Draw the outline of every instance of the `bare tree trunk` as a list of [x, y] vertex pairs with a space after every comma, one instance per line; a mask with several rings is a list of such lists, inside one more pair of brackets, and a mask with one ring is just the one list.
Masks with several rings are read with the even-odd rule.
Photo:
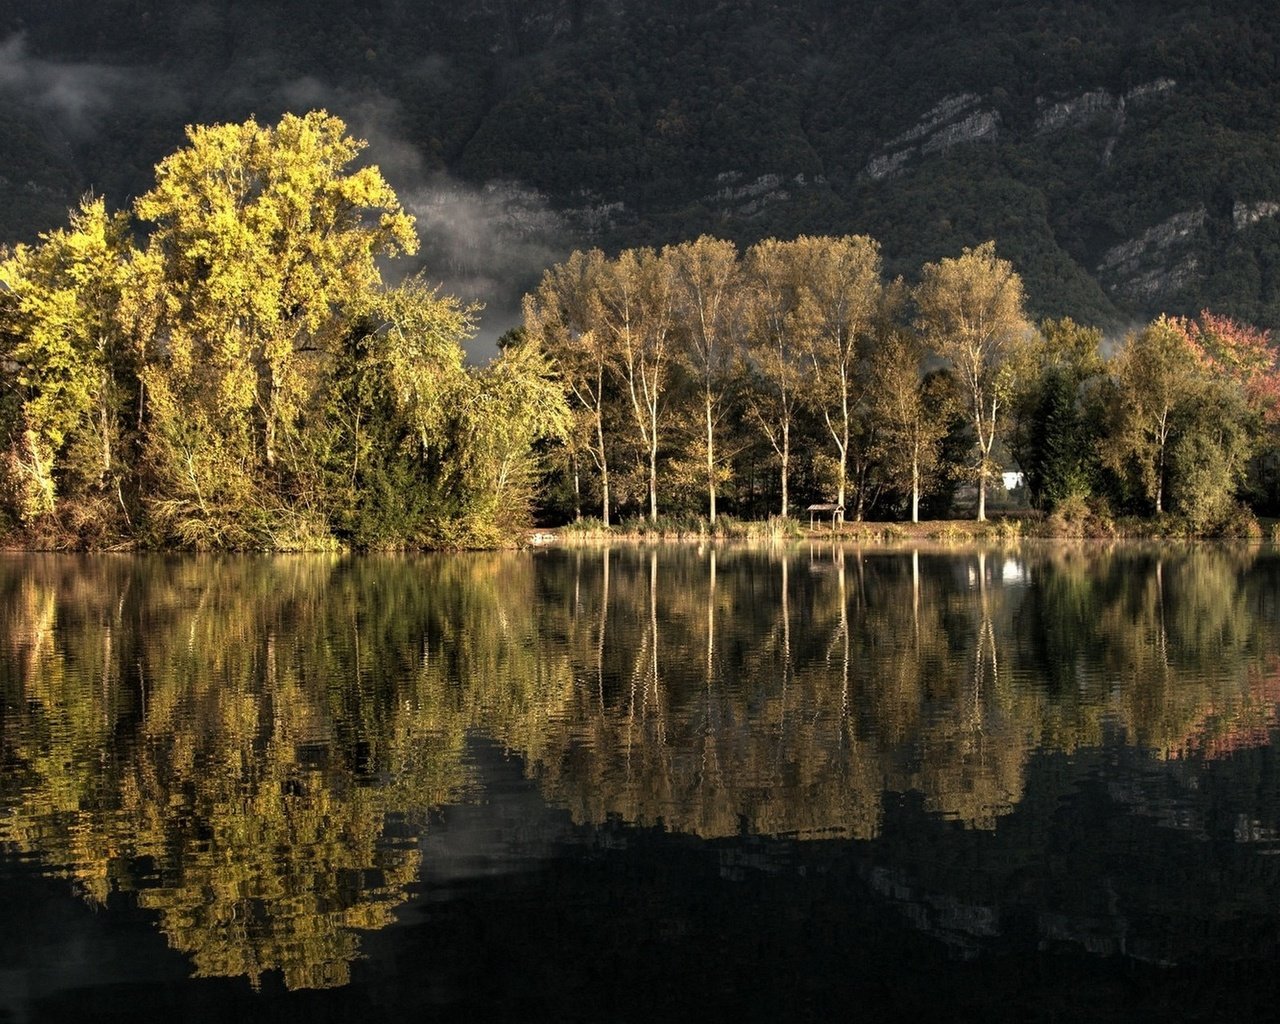
[[[846, 445], [840, 449], [839, 463], [838, 486], [836, 502], [839, 507], [844, 508], [846, 504], [847, 478], [847, 434], [846, 437]], [[861, 519], [860, 513], [857, 519]]]
[[1155, 506], [1156, 515], [1162, 514], [1163, 491], [1165, 476], [1165, 455], [1168, 436], [1169, 411], [1167, 407], [1161, 414], [1158, 436], [1159, 440]]
[[709, 507], [709, 519], [711, 526], [715, 525], [717, 512], [716, 505], [716, 494], [712, 397], [709, 391], [705, 394], [705, 409], [707, 440], [707, 464]]
[[597, 411], [596, 421], [598, 445], [600, 456], [600, 464], [602, 495], [602, 522], [605, 527], [610, 526], [610, 495], [609, 472], [604, 441], [602, 415]]
[[111, 471], [112, 459], [110, 432], [110, 415], [106, 399], [106, 385], [104, 381], [100, 385], [100, 397], [99, 412], [101, 436], [101, 466], [99, 478], [99, 487], [103, 486]]
[[985, 510], [987, 481], [991, 464], [990, 454], [994, 442], [995, 426], [994, 418], [991, 423], [991, 431], [989, 436], [984, 439], [980, 429], [978, 437], [981, 455], [978, 471], [978, 498], [977, 521], [982, 522], [987, 520]]
[[575, 453], [571, 458], [574, 494], [574, 499], [575, 521], [580, 522], [582, 518], [580, 472], [578, 455]]
[[993, 414], [991, 419], [989, 439], [985, 428], [985, 417], [980, 394], [975, 390], [974, 397], [974, 422], [976, 437], [980, 453], [980, 459], [978, 469], [978, 503], [976, 519], [981, 523], [986, 520], [985, 508], [986, 482], [991, 447], [994, 441], [995, 423], [995, 401], [993, 397], [992, 404]]
[[649, 485], [650, 507], [650, 520], [655, 523], [658, 518], [657, 487], [657, 474], [656, 467], [657, 453], [656, 434], [650, 446], [649, 459]]
[[1157, 475], [1157, 487], [1155, 501], [1155, 509], [1156, 515], [1162, 514], [1162, 507], [1164, 476], [1164, 447], [1162, 443], [1160, 448]]
[[912, 523], [919, 523], [920, 478], [918, 449], [913, 448], [912, 471]]
[[275, 426], [274, 419], [269, 417], [266, 424], [265, 433], [265, 456], [268, 467], [275, 467]]
[[789, 508], [788, 501], [788, 484], [790, 453], [789, 434], [789, 424], [785, 424], [783, 428], [783, 448], [781, 458], [781, 514], [783, 518], [787, 517]]

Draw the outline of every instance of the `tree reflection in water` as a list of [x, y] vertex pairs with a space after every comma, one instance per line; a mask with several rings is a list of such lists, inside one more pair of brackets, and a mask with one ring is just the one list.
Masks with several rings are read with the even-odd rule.
[[[789, 549], [612, 547], [520, 554], [411, 557], [172, 558], [7, 556], [0, 566], [3, 623], [0, 842], [68, 878], [92, 902], [131, 892], [201, 976], [282, 974], [289, 988], [343, 985], [359, 949], [358, 930], [382, 928], [415, 887], [431, 813], [472, 795], [467, 737], [483, 734], [517, 755], [546, 798], [586, 826], [618, 819], [716, 839], [747, 833], [869, 840], [881, 832], [887, 793], [918, 793], [928, 812], [988, 830], [1021, 801], [1031, 756], [1124, 744], [1148, 751], [1152, 764], [1194, 763], [1270, 743], [1280, 694], [1275, 555], [1261, 549], [1094, 547], [891, 551], [815, 545]], [[1270, 834], [1262, 812], [1243, 814], [1255, 834]]]

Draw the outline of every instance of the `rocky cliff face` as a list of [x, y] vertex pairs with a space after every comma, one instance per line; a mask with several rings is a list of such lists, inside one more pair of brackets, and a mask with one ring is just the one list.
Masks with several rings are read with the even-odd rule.
[[801, 173], [786, 177], [779, 174], [767, 174], [748, 181], [742, 171], [726, 171], [716, 176], [716, 184], [722, 186], [701, 198], [721, 215], [755, 219], [770, 206], [788, 203], [796, 193], [827, 185], [823, 177], [812, 179]]
[[[1003, 125], [1001, 113], [975, 92], [945, 96], [906, 131], [884, 143], [865, 165], [865, 173], [873, 179], [880, 180], [902, 170], [915, 158], [949, 150], [956, 146], [978, 143], [995, 143], [1003, 137], [1017, 139], [1018, 133], [1012, 133]], [[1066, 99], [1035, 98], [1037, 113], [1029, 135], [1033, 137], [1056, 136], [1101, 125], [1110, 131], [1102, 161], [1108, 163], [1116, 141], [1125, 128], [1127, 111], [1135, 104], [1151, 103], [1176, 88], [1174, 79], [1164, 78], [1141, 84], [1119, 94], [1103, 89], [1094, 89]]]
[[1232, 221], [1236, 231], [1241, 231], [1254, 224], [1274, 217], [1280, 213], [1280, 202], [1264, 200], [1250, 203], [1238, 201], [1233, 204], [1232, 215]]
[[1176, 82], [1169, 78], [1161, 78], [1134, 87], [1121, 94], [1114, 94], [1104, 89], [1091, 90], [1069, 99], [1053, 101], [1037, 96], [1036, 104], [1040, 111], [1035, 124], [1036, 132], [1042, 134], [1057, 132], [1069, 127], [1079, 127], [1100, 119], [1113, 121], [1122, 129], [1126, 110], [1131, 104], [1151, 102], [1176, 88]]
[[[1051, 181], [1058, 178], [1048, 215], [1083, 228], [1091, 214], [1077, 207], [1088, 201], [1105, 215], [1080, 232], [1060, 264], [1095, 282], [1112, 308], [1144, 316], [1159, 311], [1193, 312], [1192, 306], [1211, 304], [1214, 288], [1230, 287], [1233, 279], [1223, 268], [1230, 260], [1241, 262], [1280, 218], [1280, 201], [1259, 197], [1251, 175], [1240, 174], [1240, 186], [1208, 178], [1195, 204], [1171, 209], [1161, 195], [1177, 193], [1168, 183], [1188, 174], [1203, 152], [1225, 162], [1212, 145], [1213, 135], [1166, 138], [1171, 124], [1179, 131], [1207, 131], [1203, 125], [1184, 126], [1182, 87], [1172, 76], [1158, 76], [1121, 89], [1094, 87], [1071, 93], [1034, 96], [1032, 113], [1005, 117], [994, 97], [974, 92], [947, 94], [900, 132], [877, 146], [861, 171], [879, 195], [890, 189], [923, 194], [930, 175], [948, 175], [965, 149], [980, 147], [990, 156], [972, 155], [966, 164], [999, 175], [1011, 166], [1036, 167]], [[1006, 211], [997, 204], [974, 219], [981, 223], [998, 222]], [[1123, 197], [1124, 178], [1140, 174], [1138, 190]], [[1172, 151], [1153, 161], [1153, 136]], [[1280, 308], [1275, 308], [1257, 319], [1265, 323], [1280, 317]], [[999, 199], [1017, 200], [1017, 190], [1004, 189]], [[1221, 132], [1225, 143], [1239, 145], [1239, 139]], [[1019, 213], [1015, 222], [1026, 230], [1026, 213]], [[956, 217], [940, 221], [954, 231]], [[992, 230], [998, 243], [1008, 241]], [[949, 166], [935, 159], [949, 156]], [[1244, 195], [1230, 195], [1237, 186]]]

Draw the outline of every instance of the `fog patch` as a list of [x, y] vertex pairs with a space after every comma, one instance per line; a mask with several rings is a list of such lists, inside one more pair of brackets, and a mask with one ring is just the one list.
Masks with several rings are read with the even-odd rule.
[[[522, 296], [535, 287], [548, 266], [564, 259], [577, 243], [576, 234], [539, 191], [515, 181], [493, 181], [482, 184], [465, 183], [428, 164], [421, 150], [405, 139], [399, 104], [377, 92], [355, 92], [332, 86], [311, 76], [281, 84], [276, 95], [282, 109], [297, 113], [322, 108], [344, 119], [352, 135], [368, 141], [362, 160], [378, 166], [406, 209], [415, 217], [422, 248], [417, 258], [388, 268], [388, 277], [421, 269], [427, 280], [465, 302], [482, 304], [477, 338], [469, 346], [471, 359], [485, 361], [496, 352], [496, 340], [519, 321]], [[445, 66], [438, 58], [426, 57], [419, 71], [435, 75]]]
[[0, 42], [0, 94], [16, 98], [24, 105], [54, 119], [62, 129], [73, 135], [83, 137], [94, 133], [102, 116], [123, 98], [135, 99], [146, 96], [153, 103], [170, 102], [172, 93], [166, 88], [159, 88], [154, 75], [95, 63], [60, 62], [41, 59], [28, 53], [24, 33], [17, 33]]
[[1116, 325], [1105, 332], [1099, 346], [1099, 353], [1108, 363], [1125, 347], [1132, 338], [1143, 331], [1149, 324], [1145, 322], [1130, 321], [1124, 324]]
[[480, 301], [485, 307], [473, 355], [482, 359], [493, 354], [499, 335], [520, 322], [521, 297], [536, 286], [546, 268], [564, 259], [573, 246], [568, 226], [540, 192], [516, 182], [490, 182], [478, 187], [438, 174], [406, 197], [406, 206], [417, 219], [424, 264], [429, 277], [440, 280], [444, 290], [467, 301]]

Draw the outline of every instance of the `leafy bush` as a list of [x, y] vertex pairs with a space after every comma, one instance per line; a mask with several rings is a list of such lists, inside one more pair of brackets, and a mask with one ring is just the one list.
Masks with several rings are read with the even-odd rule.
[[1117, 526], [1105, 501], [1074, 492], [1061, 500], [1046, 520], [1044, 531], [1048, 536], [1058, 538], [1113, 537], [1117, 535]]
[[1263, 535], [1262, 527], [1253, 512], [1245, 506], [1237, 503], [1218, 526], [1217, 533], [1223, 537], [1254, 540], [1260, 540]]

